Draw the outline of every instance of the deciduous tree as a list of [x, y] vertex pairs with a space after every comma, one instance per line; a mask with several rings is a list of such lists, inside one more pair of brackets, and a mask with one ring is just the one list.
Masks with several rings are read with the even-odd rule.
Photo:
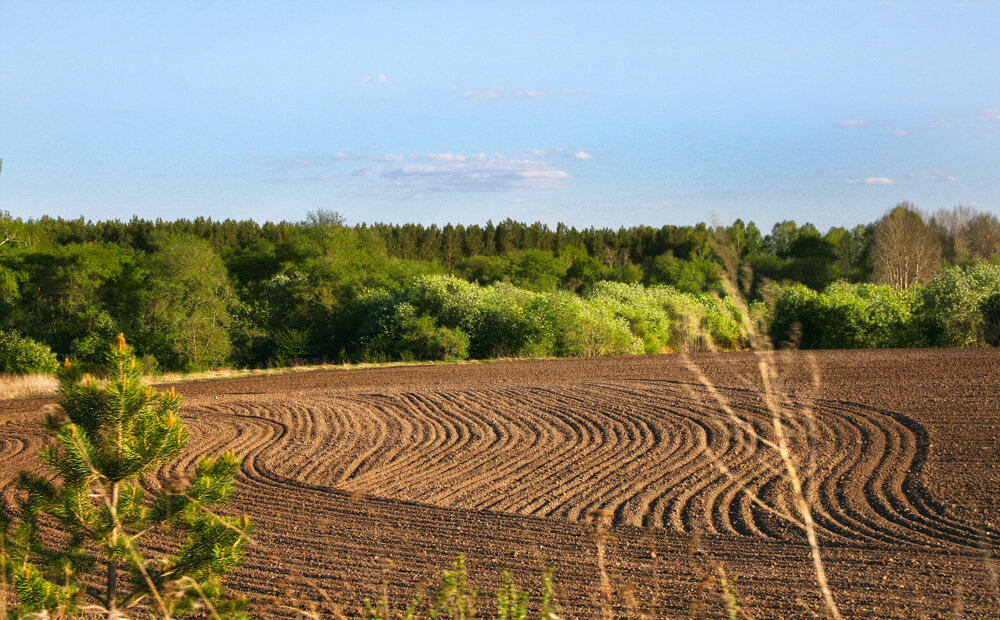
[[929, 282], [937, 271], [941, 254], [940, 242], [919, 211], [911, 203], [903, 202], [894, 207], [883, 219], [876, 229], [873, 248], [873, 259], [876, 281], [905, 289], [915, 284]]

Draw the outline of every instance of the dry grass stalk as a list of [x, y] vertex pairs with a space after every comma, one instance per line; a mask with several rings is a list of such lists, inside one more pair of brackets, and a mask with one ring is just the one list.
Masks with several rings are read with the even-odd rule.
[[58, 384], [57, 380], [51, 375], [44, 374], [16, 375], [0, 374], [0, 400], [20, 398], [34, 395], [55, 394]]
[[598, 563], [601, 610], [601, 616], [603, 620], [613, 620], [613, 592], [609, 576], [606, 569], [606, 560], [605, 556], [606, 542], [609, 536], [610, 519], [612, 515], [608, 510], [592, 510], [588, 516], [594, 528], [592, 536], [596, 546]]
[[[763, 403], [770, 415], [774, 439], [770, 440], [760, 436], [751, 423], [737, 414], [703, 371], [689, 358], [685, 356], [685, 363], [733, 424], [778, 454], [784, 467], [784, 473], [789, 483], [793, 503], [798, 513], [798, 519], [784, 517], [804, 530], [809, 547], [816, 580], [829, 615], [836, 620], [842, 619], [829, 585], [818, 542], [816, 523], [813, 518], [807, 490], [794, 459], [785, 427], [798, 425], [792, 400], [780, 388], [780, 379], [769, 340], [759, 327], [750, 320], [749, 311], [737, 287], [736, 262], [731, 252], [722, 247], [718, 253], [723, 257], [729, 277], [723, 279], [726, 295], [739, 307], [739, 316], [753, 352], [757, 359], [757, 368], [761, 379]], [[799, 408], [810, 433], [814, 432], [814, 411], [807, 403]], [[807, 356], [814, 391], [821, 384], [818, 366], [813, 356]], [[810, 477], [816, 471], [815, 453], [807, 447], [807, 465], [805, 473]], [[757, 505], [764, 504], [752, 493], [747, 493]], [[717, 456], [711, 453], [712, 460], [721, 463]], [[782, 514], [771, 508], [772, 514]]]

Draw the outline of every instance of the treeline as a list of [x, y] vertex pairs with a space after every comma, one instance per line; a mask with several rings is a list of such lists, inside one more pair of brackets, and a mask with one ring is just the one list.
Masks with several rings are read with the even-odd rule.
[[[314, 361], [477, 358], [514, 355], [588, 355], [742, 347], [748, 338], [724, 279], [732, 278], [778, 341], [797, 340], [804, 346], [921, 346], [993, 344], [996, 256], [1000, 254], [1000, 220], [962, 207], [927, 215], [903, 202], [875, 223], [820, 232], [814, 225], [783, 221], [764, 234], [752, 223], [600, 229], [503, 222], [481, 226], [348, 225], [334, 212], [311, 213], [305, 222], [256, 223], [248, 220], [90, 221], [47, 218], [25, 221], [0, 212], [0, 372], [48, 368], [64, 355], [97, 367], [103, 359], [105, 343], [124, 331], [151, 370], [195, 370], [225, 365], [258, 366]], [[935, 324], [928, 314], [957, 304], [966, 309], [965, 330]], [[880, 331], [855, 326], [864, 335], [891, 331], [887, 337], [834, 337], [827, 332], [848, 325], [880, 325]], [[958, 285], [966, 286], [961, 302], [933, 302]]]

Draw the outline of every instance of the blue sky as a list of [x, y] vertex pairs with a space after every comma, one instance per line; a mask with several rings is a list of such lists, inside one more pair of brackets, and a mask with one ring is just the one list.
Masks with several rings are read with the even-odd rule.
[[310, 210], [334, 209], [353, 222], [481, 223], [505, 218], [598, 227], [752, 220], [766, 228], [782, 218], [813, 222], [822, 227], [870, 222], [903, 199], [929, 210], [961, 204], [1000, 214], [1000, 2], [981, 0], [790, 2], [393, 2], [28, 2], [0, 0], [0, 207], [19, 217], [59, 216], [105, 219], [198, 217], [301, 221]]

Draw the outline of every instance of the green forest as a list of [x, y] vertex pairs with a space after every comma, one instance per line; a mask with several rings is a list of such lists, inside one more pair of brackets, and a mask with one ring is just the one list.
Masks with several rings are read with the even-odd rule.
[[927, 213], [901, 202], [875, 222], [823, 232], [811, 224], [782, 221], [764, 233], [753, 223], [599, 229], [502, 221], [483, 225], [347, 224], [337, 212], [319, 210], [300, 222], [214, 221], [210, 219], [94, 221], [48, 218], [24, 220], [0, 211], [0, 372], [15, 374], [54, 371], [57, 359], [72, 358], [85, 368], [102, 366], [108, 341], [125, 332], [147, 372], [193, 371], [222, 367], [268, 367], [320, 362], [367, 362], [629, 354], [747, 348], [749, 325], [763, 326], [776, 346], [830, 348], [992, 346], [1000, 345], [1000, 219], [964, 206]]

